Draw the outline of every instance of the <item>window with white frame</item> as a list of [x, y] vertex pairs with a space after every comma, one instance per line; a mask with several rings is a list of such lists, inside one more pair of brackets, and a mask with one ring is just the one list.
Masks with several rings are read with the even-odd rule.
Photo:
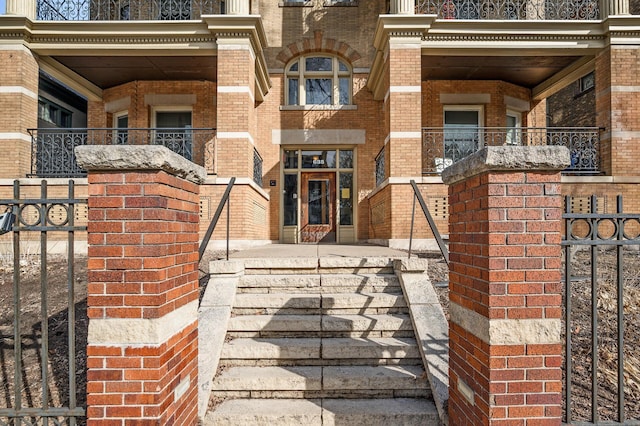
[[521, 120], [522, 114], [519, 112], [511, 110], [507, 110], [506, 122], [507, 126], [505, 138], [505, 145], [522, 145], [522, 134], [521, 127], [522, 125]]
[[436, 159], [436, 169], [440, 171], [453, 163], [462, 159], [474, 153], [479, 149], [480, 139], [480, 127], [483, 120], [482, 112], [483, 114], [482, 106], [454, 106], [445, 106], [444, 111], [444, 158], [440, 159]]
[[286, 69], [286, 105], [349, 105], [351, 101], [351, 69], [345, 61], [334, 56], [309, 56], [300, 57], [290, 63]]
[[154, 111], [154, 119], [155, 135], [153, 143], [164, 146], [190, 160], [192, 160], [193, 156], [192, 131], [192, 112], [190, 107], [186, 108], [168, 107], [157, 107]]
[[113, 117], [113, 122], [115, 130], [114, 133], [114, 144], [127, 144], [128, 140], [128, 130], [129, 124], [127, 111], [120, 111], [122, 112], [115, 113]]

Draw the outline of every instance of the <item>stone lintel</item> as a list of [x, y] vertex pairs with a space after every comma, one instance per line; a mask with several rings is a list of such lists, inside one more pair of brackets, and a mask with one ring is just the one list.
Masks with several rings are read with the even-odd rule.
[[561, 146], [490, 146], [484, 148], [444, 169], [442, 173], [442, 179], [444, 183], [450, 185], [488, 171], [505, 171], [509, 172], [522, 171], [562, 171], [570, 165], [570, 156], [568, 148]]
[[173, 152], [166, 147], [155, 145], [123, 146], [98, 146], [86, 145], [75, 148], [77, 164], [88, 171], [160, 170], [198, 184], [203, 184], [208, 174], [205, 168], [196, 164]]
[[562, 324], [560, 319], [496, 319], [492, 320], [476, 312], [455, 303], [450, 303], [450, 320], [463, 328], [486, 343], [492, 345], [513, 345], [536, 344], [554, 344], [561, 343], [561, 328]]

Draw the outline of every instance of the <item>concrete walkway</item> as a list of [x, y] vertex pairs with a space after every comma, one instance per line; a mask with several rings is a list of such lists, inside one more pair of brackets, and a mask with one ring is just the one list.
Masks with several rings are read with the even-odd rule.
[[349, 245], [327, 244], [271, 244], [240, 251], [230, 254], [230, 259], [276, 258], [309, 258], [332, 257], [355, 257], [359, 258], [374, 257], [384, 257], [394, 259], [398, 259], [407, 258], [407, 252], [393, 249], [387, 247], [367, 244]]

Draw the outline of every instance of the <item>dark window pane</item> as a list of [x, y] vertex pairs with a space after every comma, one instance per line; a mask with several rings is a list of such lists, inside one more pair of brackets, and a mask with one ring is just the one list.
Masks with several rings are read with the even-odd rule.
[[296, 72], [298, 71], [299, 67], [299, 66], [298, 62], [296, 62], [290, 66], [289, 71]]
[[333, 62], [332, 58], [320, 57], [312, 57], [306, 58], [305, 67], [306, 71], [332, 71], [332, 62]]
[[299, 103], [298, 84], [298, 79], [289, 79], [288, 92], [288, 105], [298, 105]]
[[288, 151], [284, 151], [283, 156], [284, 169], [297, 169], [298, 167], [298, 151], [286, 150]]
[[156, 112], [156, 127], [161, 128], [183, 128], [191, 126], [191, 111], [184, 111], [182, 112]]
[[339, 105], [346, 105], [350, 104], [350, 78], [339, 78]]
[[349, 150], [341, 150], [340, 153], [339, 167], [342, 168], [353, 168], [353, 151]]
[[340, 191], [339, 195], [340, 205], [340, 225], [353, 225], [353, 173], [344, 173], [340, 172]]
[[331, 150], [329, 151], [302, 151], [302, 168], [336, 168], [336, 150]]
[[306, 104], [321, 105], [332, 105], [332, 79], [307, 79], [305, 84], [306, 96]]
[[284, 174], [284, 186], [283, 190], [284, 196], [284, 226], [293, 226], [297, 225], [297, 208], [298, 204], [297, 183], [298, 174]]
[[324, 225], [329, 224], [330, 208], [330, 189], [329, 180], [308, 180], [308, 223], [311, 225]]
[[349, 71], [348, 66], [346, 64], [341, 61], [339, 61], [339, 71]]

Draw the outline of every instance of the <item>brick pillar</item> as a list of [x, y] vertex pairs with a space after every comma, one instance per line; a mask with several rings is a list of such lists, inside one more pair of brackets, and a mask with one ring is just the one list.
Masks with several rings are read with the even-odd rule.
[[596, 57], [596, 124], [604, 129], [601, 133], [601, 151], [602, 169], [606, 174], [616, 176], [638, 176], [637, 165], [640, 161], [640, 152], [637, 148], [640, 143], [640, 75], [636, 71], [640, 65], [640, 50], [625, 46], [613, 45], [600, 52]]
[[253, 153], [255, 140], [256, 118], [254, 89], [255, 81], [255, 55], [249, 35], [227, 34], [220, 33], [218, 37], [218, 55], [217, 59], [218, 69], [217, 104], [217, 157], [216, 166], [218, 177], [224, 177], [253, 178]]
[[204, 181], [206, 170], [159, 146], [85, 146], [76, 148], [78, 163], [88, 171], [89, 214], [88, 233], [88, 292], [87, 305], [89, 320], [87, 356], [87, 411], [88, 425], [134, 424], [139, 425], [197, 425], [198, 285], [198, 235], [199, 183]]
[[20, 44], [7, 44], [0, 47], [0, 141], [5, 152], [0, 161], [0, 178], [15, 178], [24, 177], [31, 172], [31, 137], [26, 129], [37, 128], [38, 106], [38, 79], [39, 67], [35, 58], [31, 51]]
[[569, 165], [569, 151], [564, 147], [533, 146], [529, 147], [488, 147], [445, 170], [442, 175], [444, 182], [449, 185], [450, 219], [450, 321], [449, 325], [450, 347], [450, 392], [449, 407], [450, 425], [560, 425], [562, 412], [561, 381], [562, 374], [561, 311], [561, 221], [562, 214], [561, 171]]
[[422, 109], [421, 86], [421, 31], [400, 36], [391, 36], [389, 40], [389, 94], [387, 99], [389, 115], [388, 156], [389, 177], [410, 177], [421, 176], [422, 168], [421, 160], [422, 144], [422, 122], [421, 113]]

